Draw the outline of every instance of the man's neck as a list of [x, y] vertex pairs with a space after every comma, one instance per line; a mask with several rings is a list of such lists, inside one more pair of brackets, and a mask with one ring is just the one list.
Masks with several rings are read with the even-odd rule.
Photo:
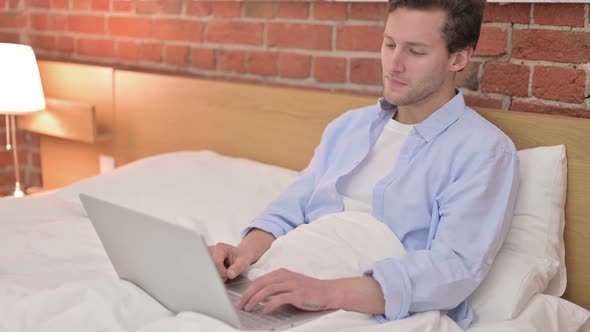
[[436, 95], [432, 95], [416, 103], [409, 105], [398, 106], [398, 109], [394, 117], [395, 120], [403, 124], [417, 124], [422, 122], [426, 119], [433, 113], [439, 109], [455, 96], [455, 88], [453, 87], [449, 89], [441, 89]]

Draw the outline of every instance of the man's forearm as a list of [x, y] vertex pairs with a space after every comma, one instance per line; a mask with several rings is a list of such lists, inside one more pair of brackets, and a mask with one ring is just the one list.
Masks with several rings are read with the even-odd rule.
[[353, 277], [325, 281], [330, 283], [331, 293], [333, 297], [331, 306], [335, 309], [340, 309], [371, 314], [384, 314], [385, 310], [385, 301], [383, 292], [378, 282], [373, 277]]
[[243, 239], [238, 246], [238, 247], [247, 251], [251, 254], [251, 264], [255, 263], [270, 247], [275, 238], [272, 234], [259, 229], [252, 229]]

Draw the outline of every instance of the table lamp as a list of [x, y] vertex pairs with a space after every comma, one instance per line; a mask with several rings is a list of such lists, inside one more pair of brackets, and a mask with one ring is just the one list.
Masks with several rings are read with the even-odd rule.
[[13, 158], [16, 182], [13, 196], [20, 197], [25, 195], [20, 182], [20, 174], [16, 140], [16, 129], [15, 116], [38, 111], [45, 109], [45, 99], [36, 59], [32, 47], [18, 44], [0, 43], [0, 114], [5, 114], [6, 126], [6, 150], [13, 150]]

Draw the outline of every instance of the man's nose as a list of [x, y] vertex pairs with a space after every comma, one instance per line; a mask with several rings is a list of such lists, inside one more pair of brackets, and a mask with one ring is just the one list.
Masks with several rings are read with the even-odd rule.
[[405, 69], [405, 61], [403, 51], [398, 48], [391, 53], [389, 61], [390, 70], [396, 72], [403, 72]]

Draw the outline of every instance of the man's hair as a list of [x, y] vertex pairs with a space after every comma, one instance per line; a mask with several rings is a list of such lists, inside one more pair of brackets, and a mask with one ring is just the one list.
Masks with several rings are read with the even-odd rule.
[[485, 4], [485, 0], [388, 0], [388, 13], [392, 12], [396, 9], [401, 7], [409, 9], [428, 10], [443, 10], [446, 14], [446, 22], [441, 32], [446, 40], [447, 48], [450, 53], [469, 48], [475, 48], [479, 39], [481, 26]]

